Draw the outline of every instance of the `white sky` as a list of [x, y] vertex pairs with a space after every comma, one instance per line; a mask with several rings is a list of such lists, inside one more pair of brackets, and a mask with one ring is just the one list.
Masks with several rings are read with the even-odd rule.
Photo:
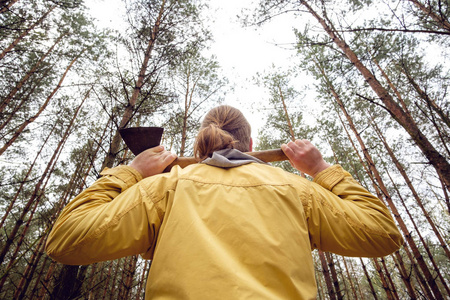
[[[210, 14], [215, 22], [210, 27], [214, 36], [210, 51], [217, 56], [217, 59], [234, 90], [228, 93], [225, 99], [225, 103], [239, 108], [252, 124], [252, 134], [255, 139], [258, 131], [264, 124], [264, 118], [256, 112], [256, 108], [260, 107], [262, 103], [267, 103], [267, 91], [255, 85], [252, 78], [258, 72], [269, 70], [272, 64], [278, 67], [289, 67], [292, 63], [292, 51], [282, 49], [274, 44], [291, 43], [295, 41], [292, 26], [293, 21], [285, 16], [277, 18], [260, 28], [243, 28], [237, 18], [242, 8], [251, 7], [253, 1], [249, 0], [209, 0]], [[109, 27], [120, 29], [120, 15], [124, 14], [124, 3], [120, 0], [86, 0], [86, 4], [91, 10], [92, 16], [98, 20], [98, 25], [102, 27]]]

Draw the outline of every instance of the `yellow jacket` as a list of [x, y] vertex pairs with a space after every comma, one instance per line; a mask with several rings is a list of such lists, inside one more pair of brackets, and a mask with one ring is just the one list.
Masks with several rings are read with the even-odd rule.
[[147, 259], [153, 259], [146, 289], [146, 299], [316, 299], [316, 285], [311, 251], [315, 248], [347, 256], [384, 256], [398, 249], [402, 243], [402, 238], [389, 212], [382, 202], [363, 188], [337, 164], [321, 172], [313, 182], [265, 164], [250, 163], [239, 167], [223, 169], [203, 164], [192, 165], [183, 169], [175, 167], [171, 172], [142, 179], [139, 173], [126, 165], [103, 171], [104, 176], [68, 204], [55, 224], [47, 242], [47, 252], [54, 259], [65, 264], [86, 264], [138, 254]]

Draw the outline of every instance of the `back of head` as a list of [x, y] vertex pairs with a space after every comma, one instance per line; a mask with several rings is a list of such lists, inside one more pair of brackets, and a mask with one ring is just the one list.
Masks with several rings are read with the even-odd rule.
[[208, 112], [203, 121], [201, 127], [194, 144], [194, 154], [196, 158], [202, 160], [211, 156], [214, 151], [216, 151], [228, 148], [233, 148], [245, 152], [250, 150], [251, 127], [250, 125], [242, 113], [234, 107], [223, 105], [214, 108]]

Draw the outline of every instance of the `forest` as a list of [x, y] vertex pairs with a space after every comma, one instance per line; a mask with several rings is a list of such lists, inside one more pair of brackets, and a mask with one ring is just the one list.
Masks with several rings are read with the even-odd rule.
[[[139, 126], [164, 126], [163, 146], [180, 156], [192, 156], [194, 139], [202, 118], [209, 109], [226, 101], [226, 92], [233, 87], [215, 56], [207, 51], [215, 39], [206, 22], [208, 0], [122, 0], [126, 13], [123, 31], [97, 28], [84, 0], [1, 0], [0, 5], [0, 263], [0, 299], [144, 299], [145, 285], [151, 262], [135, 256], [83, 266], [62, 265], [49, 258], [44, 249], [47, 236], [62, 208], [75, 196], [95, 181], [103, 169], [129, 163], [134, 157], [120, 138], [118, 129]], [[400, 250], [384, 258], [355, 258], [314, 250], [318, 299], [450, 299], [450, 144], [450, 0], [257, 0], [254, 9], [242, 11], [238, 18], [241, 26], [258, 28], [288, 15], [297, 21], [291, 24], [296, 39], [287, 48], [294, 53], [288, 69], [275, 66], [252, 78], [267, 96], [254, 108], [266, 124], [258, 131], [256, 150], [277, 149], [281, 144], [300, 137], [310, 139], [322, 152], [329, 163], [342, 165], [357, 181], [380, 198], [389, 208], [405, 240]], [[311, 96], [297, 83], [300, 76], [307, 77]], [[286, 161], [273, 164], [291, 172], [296, 172]]]

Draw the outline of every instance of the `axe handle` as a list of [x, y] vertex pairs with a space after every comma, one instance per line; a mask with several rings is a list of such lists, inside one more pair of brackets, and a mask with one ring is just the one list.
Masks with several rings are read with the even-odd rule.
[[[275, 149], [273, 150], [267, 150], [251, 152], [245, 152], [245, 154], [252, 156], [261, 160], [265, 162], [271, 162], [289, 160], [281, 149]], [[194, 157], [178, 157], [168, 166], [166, 168], [163, 172], [169, 172], [173, 166], [177, 165], [183, 168], [189, 165], [194, 164], [198, 162]]]

